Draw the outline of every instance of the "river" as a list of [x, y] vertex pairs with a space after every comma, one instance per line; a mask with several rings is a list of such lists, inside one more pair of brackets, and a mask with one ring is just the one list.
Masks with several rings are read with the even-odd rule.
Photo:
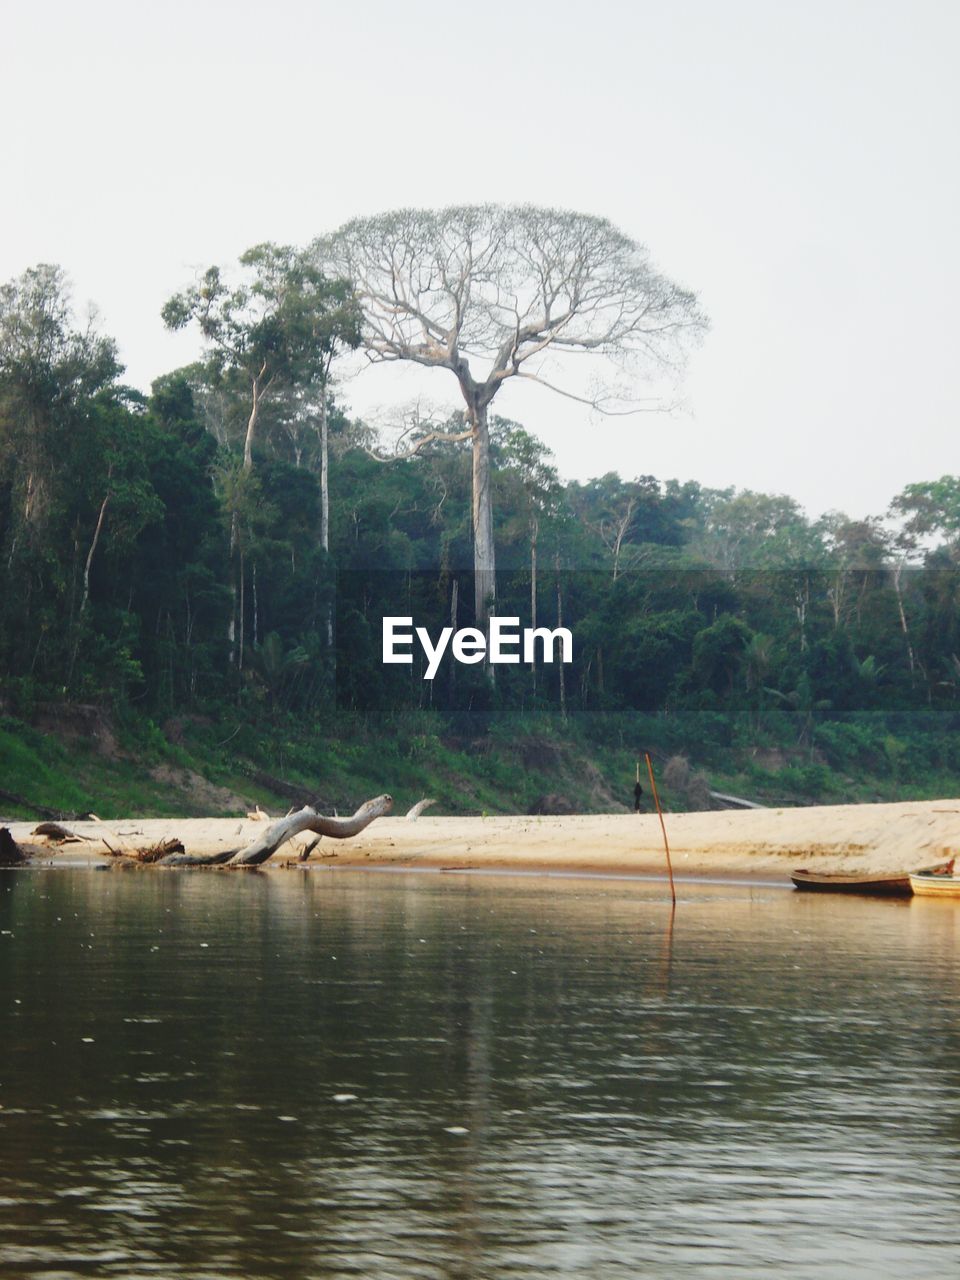
[[960, 1272], [960, 905], [946, 902], [825, 898], [763, 885], [681, 885], [674, 916], [662, 883], [620, 879], [316, 871], [249, 873], [36, 870], [0, 873], [0, 1276], [255, 1280], [343, 1277], [519, 1280], [657, 1277], [952, 1277]]

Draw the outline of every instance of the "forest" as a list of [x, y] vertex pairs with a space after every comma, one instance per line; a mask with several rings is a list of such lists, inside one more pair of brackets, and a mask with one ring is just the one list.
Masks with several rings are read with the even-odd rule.
[[[125, 384], [115, 341], [78, 317], [64, 269], [40, 264], [0, 288], [0, 747], [5, 753], [5, 812], [26, 798], [78, 809], [92, 791], [37, 787], [58, 751], [56, 726], [107, 724], [124, 745], [117, 756], [170, 761], [224, 780], [257, 775], [324, 788], [323, 770], [337, 757], [340, 782], [327, 793], [343, 804], [363, 773], [395, 767], [410, 795], [441, 785], [449, 808], [500, 809], [533, 802], [539, 790], [564, 790], [579, 807], [618, 806], [632, 755], [644, 747], [673, 764], [673, 805], [704, 804], [702, 777], [728, 782], [769, 803], [936, 793], [960, 766], [959, 477], [909, 484], [880, 516], [832, 512], [813, 520], [787, 495], [702, 487], [696, 480], [610, 473], [586, 481], [561, 479], [546, 444], [515, 420], [486, 416], [491, 556], [477, 567], [475, 399], [438, 422], [414, 406], [398, 407], [392, 437], [352, 415], [337, 380], [338, 365], [362, 344], [362, 321], [353, 284], [290, 247], [258, 245], [229, 273], [213, 268], [164, 307], [166, 325], [197, 330], [197, 362], [159, 375], [147, 396]], [[573, 663], [488, 669], [446, 663], [434, 681], [419, 668], [382, 665], [380, 618], [410, 612], [427, 628], [481, 624], [495, 597], [496, 612], [535, 625], [570, 627], [575, 641]], [[578, 792], [582, 766], [615, 779]], [[124, 796], [127, 805], [167, 804], [156, 791]], [[61, 777], [87, 767], [60, 754]]]

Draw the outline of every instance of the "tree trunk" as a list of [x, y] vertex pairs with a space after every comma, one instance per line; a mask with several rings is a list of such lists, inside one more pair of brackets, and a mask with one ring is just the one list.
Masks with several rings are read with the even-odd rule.
[[800, 633], [800, 649], [801, 653], [805, 652], [807, 647], [806, 623], [809, 600], [809, 579], [804, 577], [803, 586], [795, 588], [795, 607]]
[[486, 406], [473, 412], [473, 448], [472, 452], [474, 561], [476, 626], [485, 631], [490, 614], [495, 612], [496, 589], [490, 466], [490, 446]]
[[158, 866], [213, 866], [248, 867], [260, 865], [268, 860], [283, 844], [297, 834], [307, 830], [332, 838], [348, 838], [356, 835], [377, 818], [389, 814], [393, 806], [391, 795], [384, 794], [365, 802], [350, 819], [333, 818], [318, 814], [316, 808], [308, 806], [273, 823], [251, 844], [240, 850], [228, 850], [214, 855], [202, 856], [186, 854], [171, 854], [159, 860]]
[[[539, 522], [535, 516], [531, 522], [531, 627], [536, 630], [537, 624], [537, 546], [539, 526]], [[530, 667], [534, 694], [536, 694], [537, 683], [536, 678], [536, 659], [531, 659]]]
[[614, 556], [613, 579], [615, 582], [619, 575], [619, 567], [622, 543], [630, 524], [636, 504], [632, 497], [628, 503], [626, 513], [618, 524], [614, 547]]
[[93, 537], [85, 563], [83, 592], [78, 616], [78, 620], [82, 618], [88, 602], [90, 573], [92, 563], [100, 537], [109, 500], [109, 493], [104, 499], [101, 505]]
[[[321, 492], [321, 547], [325, 554], [329, 552], [329, 434], [326, 389], [326, 385], [322, 388], [320, 422], [321, 464], [320, 486]], [[334, 642], [333, 612], [332, 604], [328, 602], [326, 609], [326, 627], [327, 649], [332, 655]]]
[[[555, 557], [556, 579], [557, 616], [557, 628], [562, 627], [562, 595], [560, 561], [560, 555], [558, 550]], [[558, 665], [560, 705], [562, 719], [566, 721], [567, 717], [565, 679], [565, 669], [562, 659]]]
[[69, 669], [67, 681], [68, 686], [72, 684], [73, 673], [78, 653], [81, 637], [80, 629], [89, 598], [89, 587], [91, 566], [97, 547], [101, 533], [109, 500], [109, 493], [103, 500], [99, 513], [94, 533], [85, 563], [83, 592], [77, 618], [75, 639]]
[[252, 447], [261, 396], [261, 388], [260, 381], [266, 371], [266, 363], [265, 362], [259, 373], [252, 381], [252, 403], [245, 436], [243, 468], [244, 473], [249, 473], [252, 469]]
[[912, 676], [915, 669], [915, 657], [910, 637], [908, 625], [903, 604], [900, 581], [905, 562], [901, 560], [896, 566], [893, 572], [893, 582], [901, 628], [906, 643], [910, 672]]
[[321, 399], [320, 426], [321, 448], [321, 475], [320, 479], [321, 495], [321, 546], [324, 552], [329, 552], [329, 463], [328, 448], [329, 442], [327, 406], [325, 389]]
[[244, 448], [243, 471], [248, 474], [252, 469], [252, 446], [259, 405], [256, 379], [253, 385], [253, 401], [245, 435]]
[[252, 565], [252, 587], [253, 599], [252, 603], [253, 623], [253, 634], [252, 638], [254, 649], [258, 648], [260, 643], [259, 628], [259, 611], [257, 581], [257, 564], [255, 560]]
[[239, 622], [238, 645], [238, 670], [242, 672], [244, 663], [245, 612], [245, 567], [243, 550], [239, 554]]
[[[229, 584], [230, 596], [230, 613], [227, 630], [228, 646], [228, 658], [230, 666], [234, 666], [237, 660], [236, 649], [236, 620], [237, 598], [236, 567], [236, 551], [239, 540], [239, 517], [235, 507], [231, 516], [230, 544], [229, 549], [231, 579]], [[236, 502], [236, 494], [232, 500]]]
[[[459, 581], [455, 576], [452, 581], [450, 612], [450, 623], [454, 633], [458, 630]], [[452, 708], [453, 703], [456, 679], [456, 662], [452, 661], [448, 665], [448, 696], [449, 704]]]

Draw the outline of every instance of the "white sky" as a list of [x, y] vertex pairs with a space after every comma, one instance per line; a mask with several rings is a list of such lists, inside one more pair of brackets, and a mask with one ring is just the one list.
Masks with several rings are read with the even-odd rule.
[[[77, 303], [96, 302], [104, 330], [118, 339], [130, 382], [146, 389], [153, 378], [197, 356], [197, 338], [163, 331], [159, 308], [200, 266], [229, 262], [258, 240], [302, 243], [354, 216], [406, 205], [528, 201], [601, 214], [650, 247], [657, 266], [697, 292], [714, 326], [687, 374], [684, 412], [596, 423], [542, 389], [505, 387], [495, 407], [545, 438], [565, 475], [585, 478], [609, 469], [792, 494], [814, 514], [835, 506], [855, 515], [880, 512], [905, 483], [960, 471], [956, 434], [960, 192], [958, 159], [960, 4], [952, 0], [633, 0], [468, 6], [421, 3], [206, 0], [143, 7], [109, 0], [13, 2], [4, 23], [0, 104], [5, 122], [0, 213], [0, 280], [42, 260], [63, 264], [74, 281]], [[385, 399], [375, 371], [345, 389], [358, 413]], [[452, 376], [437, 370], [426, 394], [457, 404]]]

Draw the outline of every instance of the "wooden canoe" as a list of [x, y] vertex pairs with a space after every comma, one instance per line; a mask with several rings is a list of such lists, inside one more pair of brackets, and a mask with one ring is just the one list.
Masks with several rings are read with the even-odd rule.
[[946, 873], [936, 868], [924, 870], [911, 874], [910, 881], [912, 892], [917, 895], [960, 898], [960, 877], [956, 877], [950, 873]]
[[791, 873], [792, 882], [797, 889], [808, 891], [878, 895], [883, 896], [908, 896], [912, 893], [910, 873], [905, 872], [880, 875], [861, 874], [857, 875], [836, 873], [816, 872], [800, 869]]

